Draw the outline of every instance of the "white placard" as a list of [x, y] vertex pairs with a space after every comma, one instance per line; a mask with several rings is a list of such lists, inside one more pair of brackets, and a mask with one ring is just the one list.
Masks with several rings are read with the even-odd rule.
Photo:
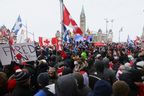
[[36, 52], [35, 48], [34, 43], [18, 43], [20, 44], [16, 44], [12, 45], [12, 50], [11, 52], [10, 50], [10, 46], [8, 44], [4, 44], [0, 45], [0, 59], [2, 63], [2, 65], [9, 65], [10, 64], [12, 60], [11, 53], [12, 52], [13, 60], [17, 62], [19, 62], [19, 60], [17, 60], [16, 56], [18, 53], [22, 55], [22, 60], [21, 58], [22, 62], [33, 61], [37, 60]]

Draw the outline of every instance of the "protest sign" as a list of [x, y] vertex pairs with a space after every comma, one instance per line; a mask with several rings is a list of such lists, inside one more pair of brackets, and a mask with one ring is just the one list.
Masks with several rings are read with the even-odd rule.
[[[10, 46], [8, 44], [4, 44], [0, 45], [0, 59], [2, 63], [2, 65], [6, 65], [10, 64], [12, 60], [12, 56], [13, 56], [13, 60], [17, 62], [19, 62], [18, 58], [17, 60], [17, 55], [20, 54], [21, 54], [22, 58], [21, 59], [22, 62], [33, 61], [34, 61], [38, 58], [36, 56], [36, 52], [35, 48], [34, 43], [18, 43], [20, 44], [16, 44], [12, 45], [12, 47], [10, 51]], [[11, 57], [11, 53], [12, 51], [12, 55]]]

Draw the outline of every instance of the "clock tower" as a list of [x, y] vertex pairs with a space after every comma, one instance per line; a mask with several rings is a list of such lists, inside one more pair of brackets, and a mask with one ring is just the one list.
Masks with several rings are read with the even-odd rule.
[[82, 10], [80, 16], [80, 27], [83, 33], [84, 36], [86, 32], [86, 18], [84, 10], [84, 7], [82, 7]]

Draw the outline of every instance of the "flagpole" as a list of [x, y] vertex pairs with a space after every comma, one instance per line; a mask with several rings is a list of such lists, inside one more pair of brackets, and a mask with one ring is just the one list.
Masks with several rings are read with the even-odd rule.
[[12, 49], [11, 38], [12, 38], [11, 35], [12, 33], [10, 31], [8, 39], [8, 43], [10, 48], [10, 52], [12, 61], [14, 61], [14, 58], [12, 53], [13, 47]]
[[26, 40], [28, 40], [28, 32], [27, 25], [27, 21], [26, 23]]
[[120, 35], [121, 31], [119, 31], [119, 44], [120, 42]]
[[33, 41], [35, 41], [35, 35], [33, 31]]
[[63, 46], [63, 35], [64, 31], [63, 26], [63, 0], [60, 0], [60, 14], [61, 26], [61, 40]]
[[120, 42], [120, 36], [121, 38], [120, 34], [123, 30], [123, 27], [121, 27], [121, 29], [119, 31], [119, 44]]

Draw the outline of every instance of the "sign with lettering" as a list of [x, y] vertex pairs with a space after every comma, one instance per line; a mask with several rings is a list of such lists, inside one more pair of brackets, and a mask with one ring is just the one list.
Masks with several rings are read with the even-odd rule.
[[12, 59], [12, 57], [14, 61], [18, 62], [20, 61], [16, 58], [19, 58], [16, 56], [21, 55], [21, 60], [22, 62], [33, 61], [37, 60], [36, 52], [35, 48], [34, 43], [18, 43], [20, 44], [16, 44], [12, 45], [11, 49], [10, 46], [8, 44], [4, 44], [0, 45], [0, 59], [2, 63], [2, 65], [7, 65], [11, 63]]

